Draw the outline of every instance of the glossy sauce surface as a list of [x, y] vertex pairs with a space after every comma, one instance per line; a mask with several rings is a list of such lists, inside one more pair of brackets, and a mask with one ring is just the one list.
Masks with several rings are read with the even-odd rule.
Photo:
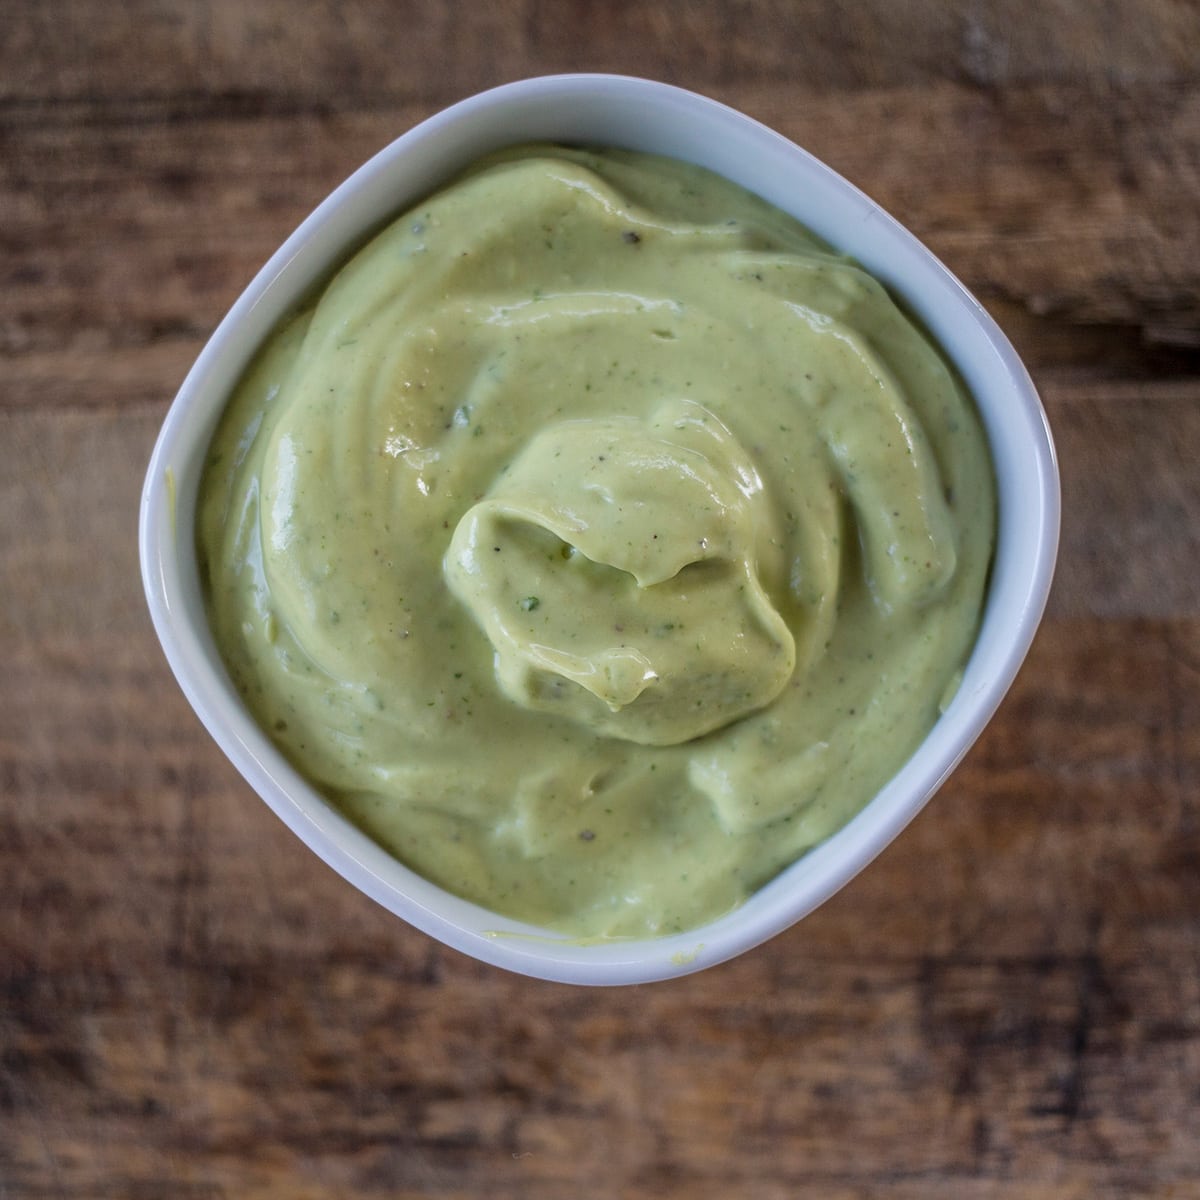
[[777, 210], [697, 167], [630, 153], [527, 146], [493, 157], [389, 227], [346, 264], [312, 305], [278, 331], [241, 381], [213, 442], [202, 490], [198, 538], [216, 640], [249, 707], [291, 760], [342, 810], [416, 871], [498, 912], [583, 937], [672, 932], [720, 915], [846, 821], [898, 770], [932, 724], [975, 639], [994, 536], [994, 492], [986, 444], [971, 402], [942, 357], [875, 281]]

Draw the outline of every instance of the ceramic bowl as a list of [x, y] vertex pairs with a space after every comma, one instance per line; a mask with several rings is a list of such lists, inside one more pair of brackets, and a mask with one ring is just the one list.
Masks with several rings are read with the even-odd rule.
[[[1059, 528], [1059, 484], [1051, 436], [1035, 388], [1011, 345], [978, 302], [922, 244], [869, 198], [802, 149], [755, 121], [710, 99], [652, 81], [604, 75], [567, 75], [514, 82], [455, 104], [401, 136], [342, 183], [282, 245], [233, 306], [199, 356], [169, 410], [150, 463], [141, 502], [140, 549], [144, 585], [155, 628], [178, 681], [206, 728], [256, 792], [315, 853], [371, 898], [426, 933], [478, 959], [533, 976], [582, 984], [626, 984], [679, 976], [732, 958], [791, 926], [841, 888], [897, 835], [942, 784], [993, 715], [1030, 646], [1050, 588]], [[251, 718], [227, 675], [205, 619], [193, 535], [196, 500], [205, 449], [233, 387], [258, 346], [310, 288], [378, 228], [476, 158], [504, 145], [535, 140], [612, 145], [687, 159], [726, 176], [790, 213], [885, 282], [934, 334], [976, 397], [990, 443], [999, 491], [998, 541], [981, 630], [960, 687], [947, 710], [909, 761], [856, 817], [728, 915], [691, 932], [659, 939], [583, 944], [516, 923], [445, 892], [404, 867], [343, 818], [293, 769]]]

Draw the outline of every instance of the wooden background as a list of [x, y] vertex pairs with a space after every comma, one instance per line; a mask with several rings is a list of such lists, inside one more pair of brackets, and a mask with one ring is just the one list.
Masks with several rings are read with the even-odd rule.
[[[475, 1197], [900, 1198], [1200, 1197], [1200, 6], [1183, 0], [638, 2], [294, 0], [5, 0], [0, 14], [0, 1197]], [[445, 103], [514, 77], [576, 69], [616, 70], [679, 82], [739, 107], [805, 145], [897, 213], [981, 296], [1025, 356], [1044, 396], [1062, 457], [1065, 511], [1061, 564], [1045, 627], [1002, 713], [936, 801], [878, 862], [816, 915], [742, 960], [675, 983], [601, 993], [530, 981], [478, 965], [412, 931], [346, 886], [285, 831], [211, 745], [171, 679], [144, 612], [135, 554], [136, 503], [147, 457], [170, 398], [214, 324], [268, 254], [329, 189], [376, 149]]]

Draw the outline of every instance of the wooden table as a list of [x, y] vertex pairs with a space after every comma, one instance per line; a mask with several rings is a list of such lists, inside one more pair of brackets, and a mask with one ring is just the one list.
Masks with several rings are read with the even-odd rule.
[[[548, 0], [292, 2], [9, 0], [0, 19], [0, 664], [0, 1197], [413, 1197], [962, 1198], [1200, 1197], [1200, 6], [1171, 0], [947, 3], [923, 0], [552, 3]], [[508, 78], [575, 69], [617, 70], [683, 83], [742, 108], [814, 151], [901, 217], [980, 295], [1025, 356], [1044, 396], [1062, 456], [1065, 514], [1061, 563], [1046, 625], [998, 718], [933, 805], [861, 878], [808, 920], [742, 960], [678, 982], [602, 993], [524, 980], [461, 958], [390, 917], [323, 867], [249, 791], [204, 734], [170, 677], [144, 612], [135, 553], [137, 502], [144, 465], [170, 398], [208, 333], [259, 265], [316, 201], [370, 153], [443, 104]]]

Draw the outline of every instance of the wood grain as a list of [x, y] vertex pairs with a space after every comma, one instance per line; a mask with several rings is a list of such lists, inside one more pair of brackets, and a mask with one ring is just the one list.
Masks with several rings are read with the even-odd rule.
[[[0, 1197], [620, 1197], [1031, 1200], [1200, 1196], [1200, 103], [1200, 5], [1159, 0], [1129, 5], [757, 0], [668, 4], [345, 0], [341, 3], [12, 1], [0, 25], [0, 765]], [[271, 250], [339, 179], [397, 134], [450, 100], [524, 74], [610, 69], [676, 81], [742, 108], [810, 148], [898, 214], [983, 298], [1025, 356], [1045, 399], [1064, 469], [1063, 553], [1046, 625], [998, 717], [935, 802], [861, 878], [799, 926], [738, 961], [674, 983], [607, 992], [536, 983], [473, 963], [398, 923], [321, 866], [245, 787], [202, 731], [171, 678], [149, 627], [137, 575], [135, 531], [141, 474], [168, 401], [212, 327]]]

